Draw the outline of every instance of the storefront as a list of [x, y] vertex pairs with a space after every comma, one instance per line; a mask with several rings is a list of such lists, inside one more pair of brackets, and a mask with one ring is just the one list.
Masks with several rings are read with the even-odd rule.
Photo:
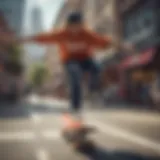
[[160, 5], [160, 1], [156, 0], [155, 1], [149, 0], [141, 0], [129, 10], [125, 13], [123, 15], [124, 40], [133, 43], [136, 47], [138, 52], [136, 55], [132, 55], [123, 60], [119, 67], [123, 76], [121, 79], [123, 86], [124, 88], [125, 86], [126, 99], [130, 101], [138, 103], [140, 102], [141, 104], [142, 99], [146, 99], [144, 95], [149, 97], [150, 96], [146, 94], [144, 94], [149, 92], [149, 86], [154, 79], [155, 78], [155, 74], [160, 68], [160, 66], [158, 62], [160, 62], [159, 46], [160, 42], [160, 29], [159, 31], [160, 24], [158, 16], [160, 15], [159, 9]]
[[105, 86], [119, 83], [120, 79], [120, 75], [118, 67], [119, 67], [118, 65], [120, 61], [120, 57], [118, 57], [119, 53], [115, 53], [114, 56], [108, 59], [104, 59], [101, 65], [102, 77], [102, 81], [104, 82], [102, 82]]

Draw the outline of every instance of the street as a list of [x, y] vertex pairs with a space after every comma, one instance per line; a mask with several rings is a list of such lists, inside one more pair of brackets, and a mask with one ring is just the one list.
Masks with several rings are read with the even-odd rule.
[[[67, 104], [61, 102], [47, 101], [42, 101], [42, 97], [38, 99], [22, 102], [14, 106], [7, 104], [1, 105], [0, 118], [0, 160], [76, 160], [87, 159], [86, 157], [80, 154], [73, 152], [70, 147], [66, 144], [60, 136], [60, 131], [62, 126], [61, 113], [67, 109]], [[157, 113], [152, 113], [148, 111], [141, 110], [141, 111], [136, 110], [114, 109], [85, 109], [84, 113], [87, 123], [97, 126], [98, 130], [92, 137], [103, 154], [102, 159], [113, 160], [149, 160], [160, 159], [160, 115]]]

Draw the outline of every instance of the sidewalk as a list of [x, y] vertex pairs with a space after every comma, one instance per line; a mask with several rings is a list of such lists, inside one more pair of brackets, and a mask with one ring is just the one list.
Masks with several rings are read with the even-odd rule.
[[[125, 103], [121, 103], [117, 104], [118, 103], [113, 104], [113, 103], [108, 104], [104, 104], [97, 102], [97, 105], [94, 101], [93, 103], [89, 101], [86, 100], [84, 103], [83, 108], [90, 109], [117, 109], [115, 110], [120, 109], [127, 109], [131, 110], [135, 109], [141, 111], [148, 111], [157, 112], [156, 108], [155, 108], [151, 106], [135, 105], [133, 105]], [[64, 99], [60, 99], [47, 96], [47, 97], [41, 97], [41, 96], [33, 95], [29, 97], [28, 96], [27, 101], [28, 101], [35, 104], [45, 104], [53, 106], [54, 105], [59, 106], [68, 107], [69, 105], [69, 101]]]
[[28, 101], [32, 103], [38, 103], [45, 104], [49, 104], [54, 105], [52, 104], [57, 105], [66, 105], [69, 103], [67, 101], [60, 99], [49, 97], [34, 95], [35, 94], [31, 95], [27, 98], [27, 102]]

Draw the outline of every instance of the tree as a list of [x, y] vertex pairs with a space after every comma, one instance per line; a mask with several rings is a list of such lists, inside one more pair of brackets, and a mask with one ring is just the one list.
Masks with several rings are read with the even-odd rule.
[[34, 64], [32, 67], [31, 72], [30, 70], [30, 75], [29, 75], [31, 83], [32, 83], [33, 87], [41, 87], [45, 82], [45, 81], [48, 77], [49, 73], [46, 67], [43, 63], [36, 63], [38, 64]]
[[7, 71], [15, 75], [18, 75], [22, 73], [24, 68], [24, 66], [22, 64], [22, 52], [23, 52], [21, 47], [19, 45], [15, 44], [12, 45], [8, 47], [8, 51], [9, 57], [7, 61], [6, 66]]
[[17, 45], [11, 45], [9, 49], [11, 54], [10, 53], [10, 57], [13, 63], [20, 63], [22, 59], [22, 51], [23, 53], [21, 46]]

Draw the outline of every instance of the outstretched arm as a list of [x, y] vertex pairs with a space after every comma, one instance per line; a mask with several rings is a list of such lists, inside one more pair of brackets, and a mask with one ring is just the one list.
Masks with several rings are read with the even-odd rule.
[[96, 47], [105, 48], [103, 49], [113, 46], [117, 48], [119, 48], [129, 53], [135, 52], [133, 45], [128, 43], [121, 44], [117, 42], [117, 41], [112, 38], [107, 36], [107, 37], [100, 36], [99, 34], [92, 32], [87, 31], [87, 34], [90, 42]]
[[20, 39], [18, 40], [23, 43], [28, 42], [35, 42], [44, 44], [55, 43], [57, 42], [61, 39], [62, 35], [61, 37], [61, 32], [56, 32], [52, 33], [43, 33], [38, 35], [27, 37]]
[[101, 48], [105, 48], [110, 46], [111, 44], [111, 39], [109, 37], [105, 37], [101, 36], [98, 34], [97, 33], [86, 30], [86, 34], [89, 41], [89, 44], [90, 42], [92, 46], [93, 45], [96, 49], [96, 47]]
[[61, 32], [52, 32], [50, 33], [44, 33], [32, 36], [25, 37], [21, 38], [15, 38], [15, 36], [12, 36], [8, 34], [9, 35], [5, 34], [4, 36], [1, 36], [2, 41], [10, 43], [17, 43], [15, 42], [22, 43], [26, 43], [35, 42], [45, 44], [55, 43], [61, 40], [62, 34]]

